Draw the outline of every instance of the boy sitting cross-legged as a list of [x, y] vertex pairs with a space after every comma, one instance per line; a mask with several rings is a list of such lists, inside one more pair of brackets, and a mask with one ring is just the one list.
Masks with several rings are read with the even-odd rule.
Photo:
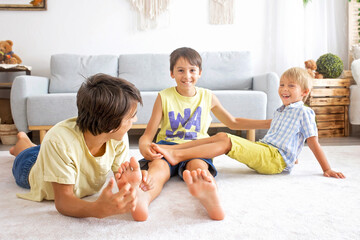
[[140, 161], [141, 169], [147, 169], [153, 180], [154, 188], [147, 192], [139, 192], [137, 208], [133, 214], [134, 219], [140, 221], [146, 220], [148, 216], [148, 206], [160, 193], [165, 183], [173, 176], [178, 175], [183, 178], [187, 185], [190, 193], [198, 199], [205, 208], [210, 218], [216, 220], [222, 220], [225, 215], [218, 196], [217, 187], [215, 183], [216, 169], [212, 163], [212, 159], [195, 157], [179, 164], [172, 166], [162, 154], [157, 153], [152, 149], [151, 144], [161, 123], [160, 131], [157, 135], [157, 143], [163, 146], [187, 142], [203, 138], [208, 137], [207, 131], [211, 123], [211, 111], [223, 123], [231, 129], [250, 129], [269, 128], [271, 120], [250, 120], [242, 118], [235, 118], [223, 108], [216, 96], [208, 89], [196, 87], [196, 83], [201, 76], [202, 70], [202, 60], [198, 52], [190, 48], [184, 48], [175, 49], [170, 56], [170, 75], [176, 82], [176, 86], [160, 91], [154, 104], [152, 115], [145, 131], [139, 141], [139, 147], [144, 159]]

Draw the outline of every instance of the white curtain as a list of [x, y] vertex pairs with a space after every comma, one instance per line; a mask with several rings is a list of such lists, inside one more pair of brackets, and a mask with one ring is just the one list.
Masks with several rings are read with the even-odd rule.
[[264, 39], [266, 48], [265, 46], [266, 69], [270, 71], [276, 71], [279, 75], [287, 69], [294, 66], [304, 67], [304, 61], [310, 59], [316, 60], [323, 54], [330, 52], [339, 56], [344, 62], [345, 69], [348, 69], [348, 44], [347, 31], [348, 27], [347, 22], [347, 0], [313, 0], [304, 8], [301, 0], [266, 0], [267, 13], [264, 17], [268, 39]]

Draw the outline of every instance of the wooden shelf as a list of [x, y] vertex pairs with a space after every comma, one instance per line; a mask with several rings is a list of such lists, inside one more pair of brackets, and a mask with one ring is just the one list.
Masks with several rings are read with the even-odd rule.
[[341, 137], [349, 135], [349, 130], [348, 107], [350, 103], [349, 97], [350, 93], [349, 87], [352, 82], [352, 78], [348, 77], [347, 78], [333, 79], [314, 79], [313, 84], [313, 88], [306, 103], [313, 109], [316, 115], [316, 119], [319, 137]]

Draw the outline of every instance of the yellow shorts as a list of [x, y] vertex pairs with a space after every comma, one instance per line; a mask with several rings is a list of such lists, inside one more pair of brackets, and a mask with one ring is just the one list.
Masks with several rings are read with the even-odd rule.
[[253, 142], [243, 138], [229, 134], [227, 135], [231, 140], [232, 146], [231, 150], [227, 154], [228, 156], [240, 162], [245, 164], [252, 169], [262, 174], [276, 174], [280, 173], [285, 169], [286, 165], [284, 161], [282, 156], [276, 148], [260, 142]]

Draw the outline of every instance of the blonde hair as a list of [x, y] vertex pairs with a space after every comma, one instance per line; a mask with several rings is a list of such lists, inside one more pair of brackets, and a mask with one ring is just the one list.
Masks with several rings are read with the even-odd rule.
[[[308, 72], [308, 71], [302, 68], [296, 67], [294, 67], [287, 70], [282, 74], [281, 78], [286, 78], [300, 85], [300, 86], [303, 91], [307, 90], [311, 91], [312, 87], [313, 78]], [[304, 101], [304, 103], [309, 95], [308, 93], [304, 98], [303, 101]]]

